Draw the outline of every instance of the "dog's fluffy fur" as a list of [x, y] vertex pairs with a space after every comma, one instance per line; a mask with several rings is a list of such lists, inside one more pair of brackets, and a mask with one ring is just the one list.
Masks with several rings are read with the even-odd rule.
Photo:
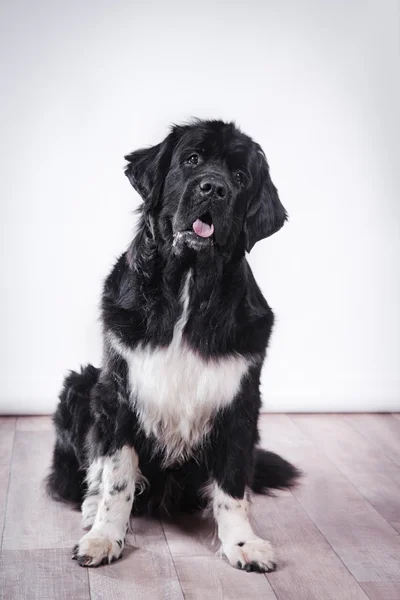
[[256, 242], [280, 230], [287, 217], [270, 177], [268, 165], [261, 147], [231, 124], [218, 121], [199, 121], [173, 128], [167, 138], [156, 146], [127, 155], [126, 175], [143, 200], [138, 230], [128, 250], [119, 259], [105, 283], [102, 301], [102, 321], [104, 337], [104, 358], [100, 369], [88, 366], [67, 376], [54, 419], [57, 436], [48, 488], [55, 498], [82, 504], [83, 526], [90, 529], [73, 550], [79, 565], [94, 566], [117, 559], [122, 552], [131, 509], [138, 512], [164, 509], [170, 512], [211, 506], [224, 552], [233, 567], [266, 572], [275, 569], [272, 547], [253, 533], [248, 516], [250, 490], [260, 492], [292, 486], [299, 472], [278, 455], [257, 448], [260, 404], [259, 378], [274, 320], [272, 312], [255, 281], [245, 256]]

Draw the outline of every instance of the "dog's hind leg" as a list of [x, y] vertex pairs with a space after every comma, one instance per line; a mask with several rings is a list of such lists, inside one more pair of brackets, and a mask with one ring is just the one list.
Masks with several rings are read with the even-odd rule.
[[[104, 457], [102, 466], [98, 463], [93, 463], [94, 483], [101, 469], [102, 476], [98, 486], [93, 488], [97, 496], [102, 496], [98, 500], [97, 510], [91, 530], [83, 536], [74, 549], [73, 556], [81, 566], [88, 566], [93, 567], [105, 563], [110, 563], [117, 559], [121, 556], [124, 547], [126, 534], [133, 502], [135, 487], [141, 477], [138, 462], [138, 456], [132, 447], [126, 445], [113, 453]], [[87, 515], [89, 520], [89, 501], [92, 496], [88, 496]]]
[[56, 430], [56, 441], [53, 453], [52, 463], [46, 483], [48, 493], [55, 499], [80, 504], [85, 491], [86, 436], [92, 422], [90, 411], [90, 398], [91, 392], [98, 379], [100, 370], [88, 364], [80, 373], [71, 371], [65, 379], [63, 387], [59, 397], [59, 403], [53, 419]]

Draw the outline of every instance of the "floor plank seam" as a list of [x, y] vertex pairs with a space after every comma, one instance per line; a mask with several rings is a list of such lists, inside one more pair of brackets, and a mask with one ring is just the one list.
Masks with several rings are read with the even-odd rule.
[[[289, 491], [305, 515], [309, 520], [316, 528], [322, 537], [324, 539], [335, 555], [354, 581], [355, 583], [365, 595], [368, 599], [369, 597], [361, 585], [354, 576], [337, 552], [330, 543], [323, 532], [321, 530], [318, 525], [312, 518], [300, 502], [293, 492]], [[286, 600], [283, 597], [282, 600]]]
[[344, 417], [346, 423], [356, 432], [363, 437], [364, 440], [368, 443], [372, 445], [383, 453], [389, 461], [390, 460], [396, 467], [400, 468], [400, 463], [399, 463], [390, 456], [387, 453], [376, 441], [372, 440], [368, 437], [360, 430], [355, 427], [352, 422], [347, 419], [347, 415], [339, 415], [343, 418]]
[[164, 538], [168, 548], [168, 551], [170, 555], [174, 569], [181, 591], [183, 599], [185, 600], [186, 596], [185, 596], [178, 572], [168, 541], [167, 537], [165, 533], [164, 526], [162, 520], [159, 520], [162, 530]]
[[88, 586], [89, 596], [89, 600], [92, 600], [91, 589], [90, 575], [90, 571], [91, 570], [87, 569], [87, 576]]
[[16, 427], [17, 419], [15, 419], [14, 424], [13, 432], [12, 445], [9, 465], [10, 465], [9, 475], [7, 485], [6, 499], [5, 503], [4, 512], [4, 520], [2, 530], [1, 540], [0, 547], [1, 551], [3, 548], [3, 542], [6, 524], [7, 514], [9, 495], [10, 485], [12, 474], [12, 469], [14, 453], [15, 442], [16, 432]]
[[[264, 575], [264, 576], [267, 580], [273, 593], [276, 600], [281, 600], [278, 594], [268, 576], [267, 573], [262, 574]], [[282, 600], [285, 600], [284, 597]]]
[[398, 538], [400, 534], [393, 526], [377, 509], [371, 502], [369, 499], [364, 496], [364, 495], [345, 473], [331, 460], [321, 448], [321, 447], [314, 442], [294, 421], [292, 421], [294, 425], [298, 428], [301, 433], [307, 437], [307, 438], [313, 445], [324, 457], [346, 480], [353, 488], [365, 501], [375, 512], [393, 531]]
[[359, 584], [359, 585], [361, 589], [365, 595], [369, 600], [376, 600], [376, 597], [372, 596], [370, 596], [366, 590], [360, 585], [362, 584]]

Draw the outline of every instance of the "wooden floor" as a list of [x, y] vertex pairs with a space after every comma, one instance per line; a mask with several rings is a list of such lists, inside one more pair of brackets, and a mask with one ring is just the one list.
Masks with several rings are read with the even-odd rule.
[[0, 418], [0, 530], [2, 537], [0, 572], [0, 597], [9, 600], [123, 600], [128, 599], [203, 600], [240, 599], [291, 600], [400, 600], [400, 416], [386, 414], [366, 415], [263, 415], [261, 423], [263, 446], [282, 454], [307, 473], [301, 486], [292, 492], [281, 492], [272, 498], [256, 496], [253, 505], [253, 515], [256, 531], [275, 545], [278, 559], [278, 571], [267, 576], [235, 570], [220, 557], [212, 528], [198, 517], [183, 517], [177, 522], [161, 522], [145, 518], [135, 519], [123, 559], [112, 565], [89, 570], [79, 567], [71, 558], [71, 549], [81, 535], [79, 513], [48, 499], [44, 492], [42, 482], [48, 468], [54, 436], [49, 417]]

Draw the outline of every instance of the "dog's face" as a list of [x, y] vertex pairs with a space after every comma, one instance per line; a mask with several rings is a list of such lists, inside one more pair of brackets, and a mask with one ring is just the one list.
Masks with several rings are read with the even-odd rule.
[[175, 253], [179, 254], [188, 249], [199, 252], [215, 247], [228, 252], [241, 242], [248, 252], [257, 241], [273, 234], [281, 228], [287, 217], [285, 210], [280, 202], [276, 189], [270, 178], [266, 158], [259, 145], [238, 130], [233, 124], [220, 121], [199, 121], [190, 125], [174, 127], [168, 137], [160, 144], [151, 148], [137, 151], [126, 157], [129, 162], [126, 173], [133, 186], [143, 198], [145, 211], [153, 220], [164, 240], [170, 243]]

